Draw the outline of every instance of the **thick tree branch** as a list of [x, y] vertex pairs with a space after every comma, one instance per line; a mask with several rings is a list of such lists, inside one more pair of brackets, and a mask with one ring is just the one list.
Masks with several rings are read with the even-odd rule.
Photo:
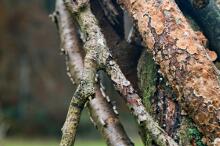
[[[107, 47], [105, 39], [99, 27], [96, 19], [94, 15], [93, 15], [87, 2], [66, 0], [66, 4], [70, 11], [74, 14], [77, 21], [85, 37], [85, 49], [95, 51], [91, 53], [97, 54], [93, 59], [97, 61], [99, 68], [105, 69], [115, 85], [115, 87], [124, 97], [127, 103], [130, 108], [132, 113], [137, 119], [140, 124], [145, 126], [149, 131], [152, 136], [154, 141], [159, 145], [168, 146], [178, 146], [158, 125], [153, 119], [146, 111], [146, 110], [141, 102], [141, 98], [136, 94], [131, 84], [125, 77], [116, 63], [112, 58], [108, 48]], [[87, 54], [88, 56], [90, 52], [88, 50]]]
[[120, 0], [120, 2], [131, 15], [137, 23], [138, 28], [142, 36], [145, 43], [148, 47], [148, 51], [152, 52], [156, 63], [160, 65], [160, 70], [163, 76], [165, 76], [179, 97], [179, 101], [182, 106], [193, 119], [203, 133], [212, 140], [220, 138], [220, 126], [219, 122], [220, 118], [219, 116], [220, 112], [220, 86], [218, 78], [218, 73], [210, 59], [205, 49], [200, 42], [194, 31], [193, 31], [180, 11], [174, 1], [168, 0], [135, 0], [137, 1], [129, 0]]
[[218, 61], [220, 58], [220, 26], [219, 28], [220, 22], [220, 9], [215, 1], [216, 0], [177, 0], [178, 3], [182, 9], [183, 10], [188, 12], [189, 14], [189, 15], [193, 16], [196, 21], [204, 32], [209, 41], [210, 45], [210, 48], [217, 52], [218, 56]]
[[[56, 22], [58, 26], [59, 31], [62, 45], [63, 49], [60, 51], [65, 51], [67, 64], [67, 69], [70, 79], [79, 84], [79, 83], [83, 69], [83, 58], [80, 52], [80, 46], [75, 27], [72, 21], [71, 15], [69, 13], [66, 9], [62, 1], [63, 0], [57, 0], [56, 5], [56, 9], [54, 14]], [[113, 111], [111, 106], [106, 100], [101, 93], [100, 88], [97, 84], [96, 89], [96, 94], [94, 99], [92, 99], [88, 102], [88, 106], [90, 113], [91, 117], [95, 123], [94, 124], [96, 125], [109, 146], [118, 146], [116, 145], [125, 146], [132, 146], [133, 144], [128, 137], [125, 132], [117, 116]], [[73, 137], [69, 135], [65, 141], [70, 141], [64, 144], [61, 142], [61, 146], [66, 144], [70, 145]]]

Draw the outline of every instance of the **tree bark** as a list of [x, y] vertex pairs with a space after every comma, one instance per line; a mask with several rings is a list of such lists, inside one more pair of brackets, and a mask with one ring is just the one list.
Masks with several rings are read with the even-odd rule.
[[[144, 51], [140, 57], [137, 69], [138, 71], [138, 78], [139, 88], [141, 92], [142, 98], [146, 108], [149, 112], [166, 132], [182, 146], [189, 145], [205, 146], [204, 141], [203, 135], [199, 132], [192, 120], [183, 112], [181, 112], [181, 108], [176, 100], [176, 95], [170, 87], [166, 82], [167, 82], [158, 72], [158, 67], [155, 63], [153, 59], [152, 55]], [[196, 23], [185, 11], [184, 15], [187, 19], [193, 29], [200, 39], [199, 39], [204, 46], [207, 47], [207, 40], [201, 31], [200, 27]], [[152, 143], [150, 135], [143, 135], [144, 142], [145, 140], [145, 145], [152, 145]], [[215, 54], [213, 60], [217, 60]], [[213, 52], [208, 50], [209, 54]]]
[[[78, 38], [75, 26], [73, 23], [73, 19], [63, 4], [62, 0], [57, 0], [54, 20], [56, 21], [58, 27], [61, 40], [62, 47], [61, 51], [66, 55], [67, 69], [68, 75], [73, 83], [79, 84], [83, 69], [83, 54], [82, 50], [81, 45]], [[101, 88], [98, 84], [96, 90], [95, 98], [90, 100], [88, 103], [88, 107], [90, 112], [91, 118], [95, 125], [98, 129], [105, 140], [108, 146], [133, 146], [133, 144], [125, 132], [123, 127], [120, 122], [117, 116], [112, 109], [111, 104], [106, 101], [105, 97], [102, 96]], [[114, 132], [114, 134], [111, 133]]]
[[139, 0], [135, 1], [131, 0], [120, 0], [119, 3], [122, 4], [134, 19], [142, 36], [145, 43], [148, 47], [148, 51], [152, 53], [156, 62], [160, 67], [160, 71], [164, 77], [166, 77], [169, 83], [175, 91], [178, 96], [178, 100], [183, 108], [193, 119], [197, 125], [200, 131], [212, 141], [216, 140], [217, 142], [220, 135], [220, 126], [219, 122], [220, 118], [219, 116], [220, 112], [220, 86], [218, 78], [218, 72], [209, 58], [205, 49], [194, 32], [191, 28], [175, 3], [171, 0], [147, 0], [149, 1]]
[[[174, 139], [182, 146], [191, 146], [189, 145], [205, 146], [202, 141], [202, 135], [195, 126], [195, 125], [188, 117], [188, 116], [183, 113], [185, 112], [181, 112], [181, 108], [176, 100], [176, 96], [172, 89], [165, 83], [167, 82], [158, 72], [158, 67], [153, 60], [152, 55], [144, 51], [141, 56], [139, 60], [138, 67], [138, 71], [139, 87], [141, 92], [142, 98], [146, 108], [148, 111], [165, 131]], [[143, 135], [143, 140], [146, 146], [156, 145], [152, 141], [151, 135]], [[140, 129], [142, 134], [143, 129]]]
[[200, 26], [204, 33], [208, 39], [210, 48], [214, 50], [218, 55], [218, 61], [220, 58], [220, 26], [219, 28], [220, 22], [220, 9], [217, 4], [215, 0], [177, 0], [178, 3], [180, 7], [183, 11], [187, 11], [196, 21]]
[[[81, 105], [84, 99], [90, 95], [91, 95], [94, 83], [90, 81], [93, 74], [95, 72], [99, 69], [103, 69], [109, 75], [115, 86], [116, 90], [118, 90], [120, 94], [122, 94], [131, 112], [136, 118], [139, 123], [144, 126], [149, 130], [154, 140], [158, 145], [169, 146], [175, 146], [177, 145], [173, 139], [168, 136], [166, 132], [164, 132], [146, 111], [142, 103], [140, 98], [129, 81], [125, 77], [118, 65], [113, 59], [106, 44], [106, 41], [98, 25], [98, 23], [95, 17], [91, 12], [89, 4], [87, 0], [81, 1], [74, 1], [66, 0], [65, 2], [70, 11], [74, 14], [80, 28], [85, 38], [84, 41], [85, 43], [84, 48], [86, 51], [86, 57], [90, 60], [85, 60], [88, 64], [87, 72], [84, 72], [86, 77], [84, 82], [80, 81], [86, 86], [79, 88], [84, 92], [78, 92], [85, 96], [79, 101], [74, 100]], [[74, 115], [70, 115], [67, 119], [67, 123], [69, 118]], [[84, 91], [88, 89], [88, 86], [90, 91]], [[78, 121], [78, 116], [77, 119], [72, 122]], [[90, 68], [92, 72], [88, 72]], [[88, 83], [92, 83], [88, 85]]]

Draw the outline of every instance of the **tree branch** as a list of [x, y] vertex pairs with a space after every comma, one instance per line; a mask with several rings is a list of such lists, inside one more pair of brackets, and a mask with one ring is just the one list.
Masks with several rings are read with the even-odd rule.
[[220, 126], [219, 122], [220, 118], [219, 116], [220, 110], [220, 86], [218, 78], [218, 73], [210, 59], [205, 49], [200, 42], [198, 38], [174, 2], [169, 0], [135, 0], [137, 1], [129, 0], [120, 0], [120, 4], [127, 10], [137, 23], [138, 29], [142, 36], [145, 43], [148, 47], [148, 51], [152, 52], [156, 63], [160, 65], [160, 70], [163, 76], [167, 78], [169, 83], [178, 95], [179, 101], [182, 106], [193, 119], [203, 133], [205, 135], [213, 141], [216, 138], [220, 137]]
[[218, 60], [220, 60], [220, 26], [219, 28], [220, 20], [220, 9], [217, 4], [215, 0], [177, 0], [178, 4], [179, 4], [181, 9], [185, 11], [188, 11], [189, 15], [191, 15], [196, 21], [204, 32], [209, 41], [210, 48], [214, 50], [218, 55]]
[[[56, 5], [56, 9], [53, 17], [56, 22], [57, 23], [60, 35], [62, 47], [61, 51], [64, 51], [66, 55], [67, 67], [67, 71], [70, 78], [73, 82], [79, 83], [83, 70], [83, 59], [81, 50], [79, 42], [73, 21], [70, 14], [66, 9], [62, 1], [63, 0], [57, 0]], [[96, 125], [109, 146], [118, 146], [116, 145], [125, 146], [133, 146], [133, 144], [128, 137], [125, 132], [117, 116], [113, 111], [111, 106], [106, 100], [101, 93], [100, 88], [97, 84], [95, 88], [96, 91], [95, 98], [90, 100], [88, 103], [88, 107], [90, 112], [91, 118], [95, 122], [94, 124]], [[61, 145], [71, 145], [73, 136], [67, 135], [66, 139], [61, 140], [64, 141], [66, 142], [61, 142]], [[68, 127], [67, 131], [72, 129], [70, 122]]]
[[154, 141], [159, 145], [168, 146], [178, 146], [158, 125], [153, 119], [146, 111], [146, 110], [141, 102], [141, 98], [136, 94], [131, 84], [125, 77], [116, 63], [112, 58], [108, 48], [107, 47], [105, 39], [98, 25], [97, 21], [95, 17], [92, 13], [89, 6], [88, 2], [66, 0], [65, 2], [70, 11], [74, 14], [77, 21], [85, 37], [85, 44], [84, 48], [87, 50], [91, 50], [95, 52], [87, 51], [88, 55], [92, 53], [96, 54], [93, 59], [97, 61], [98, 67], [105, 69], [107, 73], [111, 78], [114, 84], [116, 89], [123, 95], [132, 113], [137, 119], [138, 122], [146, 127], [149, 131], [152, 136]]

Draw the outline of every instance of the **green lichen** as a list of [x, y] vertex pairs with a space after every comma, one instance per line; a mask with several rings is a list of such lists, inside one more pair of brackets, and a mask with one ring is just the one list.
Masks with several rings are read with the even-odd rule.
[[177, 133], [180, 142], [179, 142], [181, 146], [190, 145], [192, 145], [192, 141], [197, 146], [206, 146], [202, 141], [202, 137], [203, 137], [202, 135], [196, 127], [191, 119], [186, 118], [188, 117], [183, 117], [182, 120], [181, 125]]
[[185, 145], [189, 146], [193, 144], [192, 143], [196, 144], [196, 146], [206, 146], [202, 141], [202, 137], [203, 137], [201, 133], [199, 131], [194, 124], [192, 120], [187, 117], [183, 116], [181, 122], [180, 126], [181, 125], [177, 133], [177, 134], [179, 138], [179, 144], [182, 146], [187, 146]]
[[139, 87], [142, 93], [143, 101], [146, 108], [150, 113], [152, 113], [152, 109], [151, 104], [152, 106], [151, 99], [151, 98], [154, 94], [156, 90], [156, 86], [157, 72], [157, 67], [152, 58], [152, 55], [148, 53], [144, 52], [143, 53], [139, 61], [138, 68], [138, 69]]
[[188, 135], [190, 140], [195, 140], [196, 146], [205, 146], [207, 145], [203, 144], [202, 140], [201, 142], [202, 136], [201, 134], [196, 127], [192, 126], [190, 129], [189, 127], [187, 131], [187, 135]]
[[[157, 69], [157, 67], [153, 60], [152, 55], [146, 52], [143, 52], [139, 60], [137, 71], [138, 70], [139, 87], [141, 91], [143, 99], [144, 106], [145, 106], [147, 111], [152, 115], [153, 113], [152, 108], [151, 104], [152, 105], [151, 99], [154, 94], [156, 90]], [[143, 140], [145, 146], [151, 146], [152, 144], [152, 138], [150, 134], [147, 134], [150, 132], [144, 132], [148, 129], [145, 129], [142, 127], [138, 129], [140, 129], [141, 137]]]

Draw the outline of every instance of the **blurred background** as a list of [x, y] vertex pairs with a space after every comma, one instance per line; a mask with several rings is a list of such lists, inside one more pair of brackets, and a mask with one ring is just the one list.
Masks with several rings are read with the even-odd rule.
[[[59, 53], [59, 38], [55, 24], [51, 22], [48, 15], [54, 11], [55, 0], [0, 0], [0, 146], [19, 146], [19, 144], [23, 146], [57, 145], [60, 138], [61, 132], [60, 130], [64, 122], [70, 100], [75, 88], [71, 83], [66, 73], [65, 61], [63, 56]], [[81, 119], [76, 146], [87, 145], [84, 140], [94, 141], [94, 145], [105, 145], [97, 131], [90, 122], [88, 112], [85, 110]], [[137, 135], [137, 130], [133, 118], [126, 112], [126, 108], [122, 108], [118, 110], [121, 111], [121, 118], [128, 134], [136, 140]], [[121, 104], [122, 100], [117, 103]], [[93, 144], [91, 141], [90, 146]]]

